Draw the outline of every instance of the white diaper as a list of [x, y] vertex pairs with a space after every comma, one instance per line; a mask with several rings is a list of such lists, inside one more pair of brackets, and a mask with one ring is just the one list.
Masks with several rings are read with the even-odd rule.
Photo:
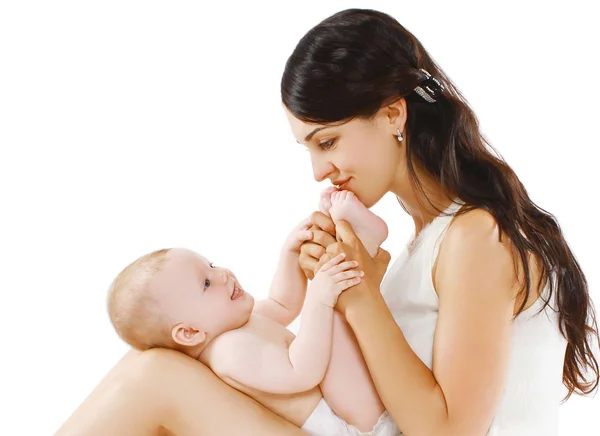
[[341, 418], [335, 414], [324, 399], [322, 399], [302, 427], [303, 430], [312, 436], [399, 436], [401, 433], [390, 415], [386, 411], [381, 415], [378, 421], [370, 432], [361, 432], [355, 427], [347, 423]]

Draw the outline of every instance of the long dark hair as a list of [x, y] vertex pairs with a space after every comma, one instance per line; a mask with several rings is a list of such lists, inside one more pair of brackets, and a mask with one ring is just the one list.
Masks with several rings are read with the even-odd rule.
[[[479, 207], [490, 212], [497, 222], [501, 235], [505, 233], [510, 239], [520, 258], [526, 283], [520, 294], [522, 301], [518, 314], [524, 310], [531, 291], [531, 281], [528, 257], [532, 253], [543, 268], [538, 289], [548, 284], [549, 291], [544, 307], [549, 304], [554, 292], [558, 310], [560, 330], [568, 341], [563, 370], [563, 382], [568, 391], [566, 399], [573, 393], [588, 394], [599, 385], [599, 366], [592, 350], [594, 342], [600, 343], [594, 309], [589, 294], [586, 278], [570, 249], [555, 218], [532, 201], [517, 176], [481, 134], [476, 116], [466, 100], [414, 36], [389, 15], [373, 10], [349, 9], [327, 18], [308, 32], [299, 42], [286, 64], [281, 83], [282, 102], [290, 112], [303, 121], [321, 124], [339, 123], [357, 118], [370, 119], [386, 104], [405, 98], [408, 112], [406, 131], [407, 139], [406, 155], [411, 182], [427, 198], [414, 169], [415, 162], [437, 180], [445, 191], [461, 199], [466, 205], [460, 214]], [[428, 102], [413, 90], [428, 80], [422, 68], [444, 85], [433, 102]]]

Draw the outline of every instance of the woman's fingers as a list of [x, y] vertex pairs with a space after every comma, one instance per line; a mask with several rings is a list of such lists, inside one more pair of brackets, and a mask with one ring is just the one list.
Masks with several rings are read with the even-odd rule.
[[326, 248], [330, 245], [336, 242], [336, 239], [328, 233], [319, 229], [315, 228], [312, 232], [313, 235], [312, 240], [315, 243], [322, 246], [322, 247]]
[[328, 233], [333, 237], [335, 237], [336, 231], [336, 227], [332, 219], [321, 212], [317, 211], [312, 214], [310, 218], [313, 225], [319, 227], [319, 229], [324, 231]]
[[326, 252], [326, 249], [320, 245], [316, 244], [311, 241], [306, 241], [301, 247], [301, 254], [312, 257], [316, 260], [320, 259]]
[[339, 220], [336, 226], [336, 236], [337, 240], [344, 243], [354, 247], [357, 240], [360, 244], [360, 242], [351, 225], [347, 221]]
[[299, 258], [299, 264], [305, 275], [311, 281], [314, 277], [315, 271], [320, 258], [319, 257], [315, 257], [305, 252], [301, 252]]
[[330, 254], [333, 257], [342, 252], [345, 252], [343, 245], [343, 244], [339, 242], [335, 242], [335, 243], [328, 245], [326, 249], [326, 253]]

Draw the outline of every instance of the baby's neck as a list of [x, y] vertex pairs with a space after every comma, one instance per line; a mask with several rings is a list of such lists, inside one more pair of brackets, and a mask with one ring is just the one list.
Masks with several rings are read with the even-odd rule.
[[211, 341], [205, 341], [204, 343], [198, 346], [194, 347], [182, 347], [177, 349], [177, 351], [179, 351], [184, 354], [196, 360], [200, 360], [200, 357], [202, 354], [208, 347]]

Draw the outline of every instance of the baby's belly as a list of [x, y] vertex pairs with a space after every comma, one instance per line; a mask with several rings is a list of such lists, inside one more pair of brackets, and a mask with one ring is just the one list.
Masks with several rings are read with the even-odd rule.
[[294, 394], [272, 394], [249, 388], [226, 377], [222, 380], [236, 389], [252, 398], [276, 414], [299, 427], [303, 425], [316, 407], [322, 397], [320, 389], [318, 386], [308, 391]]

